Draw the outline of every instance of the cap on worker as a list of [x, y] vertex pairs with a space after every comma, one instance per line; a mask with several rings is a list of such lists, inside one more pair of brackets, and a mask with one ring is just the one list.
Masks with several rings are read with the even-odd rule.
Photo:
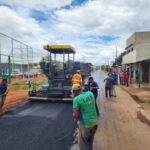
[[74, 91], [82, 89], [80, 88], [82, 87], [78, 84], [74, 84], [72, 87], [73, 92]]
[[80, 73], [80, 70], [75, 71], [78, 73]]

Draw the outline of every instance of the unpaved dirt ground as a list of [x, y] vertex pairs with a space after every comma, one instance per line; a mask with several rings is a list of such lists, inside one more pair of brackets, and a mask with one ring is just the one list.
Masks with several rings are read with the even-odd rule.
[[120, 88], [117, 87], [117, 97], [115, 98], [111, 98], [105, 99], [103, 92], [102, 92], [100, 97], [101, 101], [100, 103], [101, 117], [99, 124], [99, 126], [95, 139], [95, 145], [94, 150], [149, 150], [150, 146], [150, 127], [146, 124], [140, 121], [137, 117], [137, 112], [139, 105], [139, 104], [134, 101], [127, 93]]
[[[100, 110], [101, 116], [99, 122], [99, 126], [95, 136], [94, 145], [94, 146], [93, 150], [149, 150], [150, 148], [150, 128], [147, 124], [140, 121], [137, 117], [137, 112], [139, 109], [140, 105], [126, 92], [121, 88], [120, 87], [116, 87], [117, 95], [117, 97], [107, 98], [106, 100], [104, 93], [104, 82], [103, 82], [105, 74], [101, 72], [96, 72], [98, 73], [93, 74], [95, 81], [97, 81], [99, 85], [99, 97], [97, 100]], [[78, 145], [76, 144], [70, 149], [73, 150], [79, 150]]]
[[[117, 97], [107, 98], [108, 99], [105, 98], [104, 89], [104, 75], [101, 71], [101, 73], [97, 73], [93, 75], [95, 79], [98, 83], [100, 88], [99, 89], [99, 97], [97, 100], [100, 110], [101, 116], [99, 122], [99, 126], [95, 136], [94, 145], [94, 146], [93, 150], [149, 150], [150, 148], [150, 128], [147, 124], [140, 121], [137, 116], [137, 112], [139, 108], [140, 105], [126, 92], [122, 89], [118, 87], [116, 89], [117, 93]], [[70, 149], [73, 150], [79, 150], [78, 145], [76, 144]]]
[[142, 108], [146, 110], [150, 111], [150, 101], [149, 103], [150, 99], [150, 94], [149, 89], [143, 88], [136, 88], [123, 86], [119, 86], [126, 91], [128, 94], [129, 92], [129, 96], [130, 94], [136, 102], [141, 105]]
[[8, 109], [15, 106], [19, 103], [23, 102], [27, 100], [28, 95], [27, 91], [22, 91], [18, 92], [10, 92], [7, 96], [6, 100], [3, 107], [3, 112], [7, 111]]

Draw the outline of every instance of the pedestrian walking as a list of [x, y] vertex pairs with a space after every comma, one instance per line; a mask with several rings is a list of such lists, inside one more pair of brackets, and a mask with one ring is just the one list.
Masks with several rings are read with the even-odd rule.
[[115, 86], [117, 85], [117, 81], [118, 77], [117, 73], [114, 72], [112, 75], [113, 80], [112, 91], [112, 96], [116, 97], [116, 87]]
[[106, 82], [105, 85], [105, 96], [108, 97], [108, 93], [110, 98], [112, 95], [112, 91], [111, 93], [112, 89], [113, 83], [114, 82], [112, 76], [111, 78], [111, 74], [108, 74], [108, 77], [104, 79], [104, 82]]
[[81, 85], [82, 87], [82, 77], [80, 73], [80, 70], [77, 70], [75, 74], [73, 75], [72, 80], [72, 85], [77, 84]]
[[117, 85], [117, 82], [118, 76], [116, 72], [113, 72], [112, 75], [112, 77], [114, 81], [114, 85]]
[[97, 103], [98, 91], [99, 87], [96, 81], [95, 82], [92, 76], [90, 76], [88, 80], [89, 89], [93, 94], [95, 98], [95, 104], [98, 117], [100, 115], [99, 110]]
[[124, 85], [128, 86], [128, 78], [129, 80], [128, 72], [126, 71], [124, 71], [123, 75]]
[[6, 98], [7, 84], [7, 79], [2, 79], [2, 81], [0, 85], [0, 106], [1, 108], [4, 104], [5, 98]]
[[120, 80], [120, 84], [123, 85], [123, 71], [120, 71], [119, 76]]
[[117, 96], [116, 91], [116, 85], [114, 81], [113, 80], [112, 91], [112, 96], [116, 97]]
[[92, 150], [93, 148], [94, 135], [95, 135], [98, 125], [98, 118], [95, 105], [95, 99], [93, 93], [89, 91], [82, 92], [81, 86], [78, 84], [76, 84], [72, 86], [73, 93], [75, 96], [73, 100], [73, 116], [75, 120], [78, 120], [78, 126], [79, 124], [78, 133], [78, 143], [80, 150]]

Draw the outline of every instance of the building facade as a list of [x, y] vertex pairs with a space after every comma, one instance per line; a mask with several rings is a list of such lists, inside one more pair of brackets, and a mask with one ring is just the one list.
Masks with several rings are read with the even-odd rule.
[[131, 83], [135, 83], [135, 84], [140, 81], [142, 87], [143, 86], [150, 87], [150, 31], [146, 32], [136, 32], [131, 36], [128, 39], [126, 43], [126, 49], [125, 47], [126, 53], [123, 57], [122, 65], [127, 66], [129, 73], [129, 78]]

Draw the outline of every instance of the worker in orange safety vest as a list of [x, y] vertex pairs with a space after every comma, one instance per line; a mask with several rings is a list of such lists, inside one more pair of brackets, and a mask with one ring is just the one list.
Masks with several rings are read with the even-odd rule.
[[72, 80], [72, 85], [77, 84], [81, 85], [82, 87], [82, 77], [80, 73], [80, 70], [77, 70], [75, 74], [73, 75]]

